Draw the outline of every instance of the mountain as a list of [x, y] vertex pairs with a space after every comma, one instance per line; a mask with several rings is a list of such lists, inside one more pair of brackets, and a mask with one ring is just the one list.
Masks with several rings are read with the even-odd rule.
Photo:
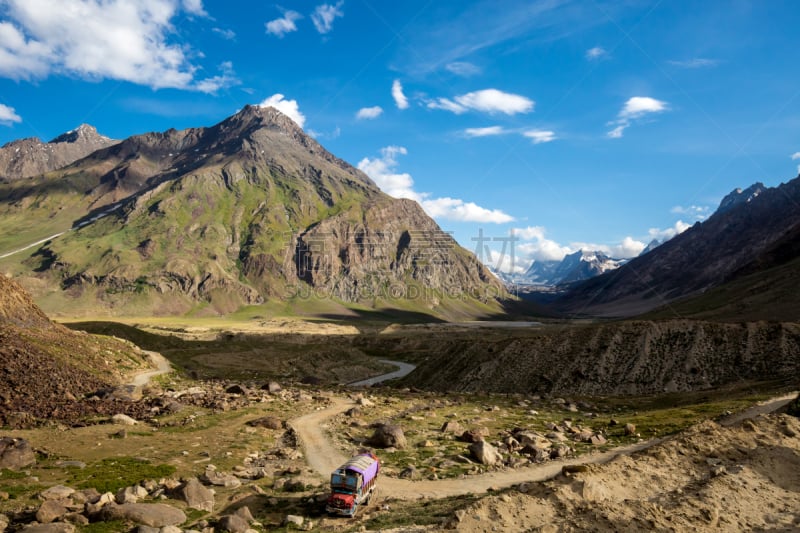
[[614, 259], [599, 251], [586, 251], [580, 250], [571, 254], [566, 255], [561, 261], [553, 260], [534, 261], [524, 274], [513, 278], [514, 282], [521, 285], [539, 285], [549, 287], [575, 282], [591, 278], [618, 267], [626, 261]]
[[0, 379], [0, 423], [5, 426], [22, 427], [36, 424], [38, 420], [55, 419], [73, 421], [85, 416], [129, 411], [141, 407], [114, 401], [89, 401], [86, 397], [99, 390], [112, 388], [133, 371], [148, 368], [143, 352], [128, 343], [115, 339], [74, 332], [51, 321], [16, 282], [0, 274], [0, 363], [3, 369]]
[[762, 182], [757, 182], [746, 189], [737, 188], [724, 197], [717, 209], [715, 212], [721, 214], [741, 204], [750, 202], [759, 196], [766, 188]]
[[45, 173], [65, 166], [92, 153], [97, 150], [117, 143], [117, 141], [98, 134], [95, 128], [86, 124], [82, 124], [77, 128], [61, 135], [46, 143], [37, 138], [27, 138], [10, 142], [0, 148], [0, 182], [26, 178]]
[[29, 279], [45, 280], [44, 300], [53, 309], [87, 313], [97, 311], [130, 314], [230, 313], [244, 306], [276, 305], [289, 300], [302, 307], [320, 308], [320, 301], [377, 309], [388, 306], [411, 312], [466, 316], [477, 311], [490, 314], [500, 309], [497, 299], [508, 297], [500, 282], [471, 254], [457, 245], [414, 201], [389, 198], [362, 172], [332, 155], [276, 109], [249, 106], [213, 127], [139, 135], [100, 150], [60, 170], [0, 188], [0, 230], [0, 250], [67, 232], [36, 249], [15, 255], [8, 268]]
[[[776, 264], [768, 258], [777, 254], [784, 265], [796, 257], [799, 248], [795, 242], [800, 226], [800, 177], [774, 188], [765, 188], [759, 183], [741, 192], [735, 191], [726, 197], [717, 211], [705, 221], [694, 226], [648, 253], [636, 258], [617, 270], [578, 284], [555, 302], [556, 306], [565, 311], [583, 310], [589, 314], [609, 316], [627, 316], [648, 311], [681, 298], [699, 295], [725, 283], [746, 275], [757, 275]], [[764, 301], [762, 308], [752, 316], [769, 314], [768, 304]]]
[[650, 241], [650, 243], [640, 252], [639, 256], [644, 255], [650, 252], [662, 244], [667, 241], [659, 241], [658, 239], [654, 239]]

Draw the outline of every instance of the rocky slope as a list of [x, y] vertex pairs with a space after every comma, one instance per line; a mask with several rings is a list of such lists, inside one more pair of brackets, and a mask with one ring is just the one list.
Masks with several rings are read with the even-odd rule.
[[6, 208], [9, 232], [20, 211], [33, 218], [51, 217], [53, 210], [71, 214], [75, 229], [37, 250], [18, 267], [20, 275], [33, 274], [63, 288], [62, 307], [69, 298], [80, 300], [79, 307], [111, 309], [116, 313], [179, 314], [201, 306], [209, 313], [222, 314], [272, 300], [334, 300], [376, 308], [395, 305], [413, 312], [438, 313], [443, 308], [457, 313], [467, 307], [490, 313], [499, 309], [496, 299], [507, 295], [501, 285], [473, 256], [464, 250], [412, 201], [394, 199], [382, 193], [366, 175], [331, 154], [278, 111], [250, 106], [213, 127], [139, 135], [97, 152], [71, 166], [22, 186], [0, 189], [0, 212]]
[[76, 129], [61, 135], [46, 143], [37, 138], [26, 138], [8, 143], [0, 148], [0, 182], [4, 181], [8, 182], [39, 175], [66, 166], [98, 150], [115, 144], [119, 141], [98, 134], [95, 128], [86, 124], [82, 124]]
[[89, 402], [85, 397], [102, 389], [111, 389], [120, 383], [125, 376], [148, 365], [142, 352], [130, 344], [119, 340], [76, 333], [50, 321], [18, 284], [0, 274], [0, 398], [0, 421], [3, 425], [22, 426], [32, 425], [43, 419], [76, 420], [87, 415], [107, 412], [125, 412], [128, 407], [120, 402]]
[[517, 491], [488, 498], [456, 513], [450, 527], [462, 533], [536, 531], [588, 531], [607, 532], [630, 531], [797, 531], [800, 527], [800, 426], [800, 420], [786, 415], [770, 415], [732, 427], [723, 427], [710, 421], [698, 425], [668, 441], [634, 456], [620, 458], [605, 465], [593, 466], [582, 472], [562, 476], [543, 484], [520, 484]]
[[742, 270], [789, 236], [796, 234], [800, 225], [800, 177], [778, 187], [761, 190], [758, 184], [745, 191], [732, 193], [714, 215], [644, 255], [634, 259], [619, 269], [576, 285], [555, 303], [558, 308], [569, 313], [614, 316], [627, 316], [644, 312], [682, 297], [700, 294], [733, 278]]
[[406, 384], [429, 390], [604, 395], [637, 395], [707, 389], [742, 381], [795, 380], [800, 373], [800, 326], [788, 323], [725, 324], [685, 320], [658, 322], [639, 321], [594, 325], [548, 326], [513, 335], [486, 333], [479, 338], [454, 332], [450, 334], [382, 335], [363, 342], [366, 349], [390, 358], [395, 353], [419, 362], [417, 369], [403, 380]]

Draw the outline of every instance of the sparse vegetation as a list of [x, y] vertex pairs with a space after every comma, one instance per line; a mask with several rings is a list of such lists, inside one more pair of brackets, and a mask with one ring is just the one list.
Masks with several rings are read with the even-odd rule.
[[115, 492], [122, 488], [136, 484], [144, 480], [168, 477], [176, 472], [176, 468], [171, 465], [160, 464], [155, 466], [148, 460], [126, 457], [116, 457], [103, 459], [95, 463], [89, 464], [85, 469], [75, 470], [72, 475], [70, 482], [78, 488], [94, 488], [101, 492]]

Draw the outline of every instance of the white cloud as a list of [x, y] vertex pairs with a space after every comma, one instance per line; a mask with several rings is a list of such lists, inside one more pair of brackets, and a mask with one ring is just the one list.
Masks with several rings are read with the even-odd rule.
[[608, 124], [616, 126], [607, 133], [608, 137], [613, 138], [619, 138], [623, 136], [624, 130], [630, 126], [634, 120], [639, 119], [648, 114], [658, 113], [668, 110], [668, 103], [649, 97], [636, 96], [627, 100], [618, 114], [618, 118]]
[[333, 28], [333, 23], [335, 18], [345, 16], [341, 8], [345, 2], [341, 0], [334, 5], [330, 4], [323, 4], [316, 7], [314, 13], [311, 15], [312, 21], [315, 27], [320, 34], [325, 34], [330, 32]]
[[204, 13], [201, 2], [194, 0], [181, 3], [175, 0], [102, 1], [98, 0], [5, 0], [3, 9], [6, 20], [0, 23], [0, 75], [17, 80], [32, 80], [44, 78], [53, 73], [66, 74], [95, 80], [110, 79], [126, 81], [155, 88], [199, 89], [193, 79], [198, 68], [187, 59], [188, 48], [179, 44], [171, 44], [168, 39], [175, 33], [172, 20], [181, 5], [186, 12], [197, 14]]
[[671, 213], [690, 217], [701, 221], [706, 219], [710, 214], [711, 206], [703, 206], [691, 205], [689, 206], [674, 206], [670, 211]]
[[514, 218], [500, 210], [483, 208], [474, 203], [448, 197], [438, 198], [430, 198], [430, 193], [418, 193], [413, 189], [414, 181], [410, 174], [397, 172], [397, 155], [407, 155], [406, 148], [399, 146], [389, 146], [381, 149], [381, 157], [376, 159], [364, 158], [358, 163], [358, 168], [369, 176], [385, 192], [391, 196], [399, 198], [407, 198], [417, 201], [430, 217], [468, 222], [503, 223], [512, 222]]
[[220, 73], [222, 74], [196, 82], [196, 86], [197, 90], [207, 93], [215, 93], [222, 88], [227, 88], [241, 83], [239, 79], [235, 76], [232, 63], [229, 60], [219, 65]]
[[232, 30], [215, 27], [212, 31], [218, 34], [222, 37], [227, 40], [232, 40], [236, 38], [236, 33]]
[[678, 220], [672, 227], [664, 229], [654, 228], [649, 229], [648, 233], [651, 239], [657, 239], [660, 241], [668, 240], [690, 228], [691, 224]]
[[708, 68], [713, 67], [719, 64], [719, 61], [713, 59], [703, 58], [692, 58], [687, 60], [672, 60], [668, 61], [669, 64], [676, 67], [690, 69], [704, 68]]
[[800, 152], [795, 152], [797, 153], [792, 154], [791, 159], [794, 160], [800, 159]]
[[393, 83], [391, 93], [397, 107], [399, 109], [403, 110], [408, 108], [409, 104], [407, 98], [404, 94], [402, 85], [400, 81], [396, 79]]
[[203, 7], [203, 0], [184, 0], [182, 2], [184, 10], [194, 15], [206, 17], [208, 14]]
[[372, 107], [367, 107], [359, 109], [356, 115], [356, 119], [375, 119], [383, 113], [383, 109], [379, 106], [374, 106]]
[[588, 60], [598, 60], [603, 58], [607, 56], [608, 52], [603, 48], [598, 46], [594, 46], [596, 47], [591, 48], [586, 51], [585, 56]]
[[550, 142], [556, 139], [554, 131], [533, 129], [522, 132], [524, 136], [530, 138], [534, 144], [537, 144]]
[[468, 128], [463, 131], [464, 135], [471, 138], [476, 137], [480, 137], [501, 135], [509, 132], [501, 126], [489, 126], [491, 127], [473, 128]]
[[301, 14], [295, 11], [289, 10], [284, 12], [284, 16], [270, 21], [265, 24], [267, 34], [268, 33], [283, 39], [285, 34], [292, 32], [297, 31], [296, 21], [303, 18]]
[[276, 93], [258, 104], [261, 107], [273, 107], [290, 118], [301, 128], [303, 128], [305, 123], [306, 117], [300, 112], [298, 104], [296, 100], [286, 100], [283, 94]]
[[476, 75], [482, 72], [481, 68], [471, 63], [462, 61], [454, 61], [445, 65], [445, 69], [453, 74], [464, 77], [468, 77]]
[[631, 237], [627, 236], [619, 244], [609, 247], [609, 255], [614, 258], [630, 258], [638, 256], [643, 251], [646, 246], [646, 244]]
[[21, 117], [18, 115], [13, 107], [10, 107], [0, 103], [0, 124], [4, 125], [9, 126], [13, 123], [18, 123], [22, 121]]
[[424, 199], [420, 202], [422, 206], [429, 215], [434, 218], [441, 218], [466, 222], [479, 222], [500, 224], [510, 222], [514, 220], [514, 218], [498, 209], [486, 209], [474, 203], [448, 197], [442, 197], [444, 198]]
[[546, 231], [544, 227], [538, 226], [529, 226], [525, 228], [517, 228], [513, 229], [514, 236], [520, 239], [520, 243], [514, 247], [518, 255], [529, 263], [532, 261], [543, 261], [562, 260], [564, 256], [573, 251], [570, 247], [560, 245], [556, 241], [546, 238]]
[[445, 98], [439, 98], [428, 103], [427, 107], [431, 109], [443, 109], [457, 114], [461, 114], [469, 110], [485, 112], [490, 114], [501, 113], [509, 115], [520, 113], [528, 113], [534, 109], [535, 101], [520, 95], [508, 93], [491, 88], [472, 92], [457, 96], [452, 100]]

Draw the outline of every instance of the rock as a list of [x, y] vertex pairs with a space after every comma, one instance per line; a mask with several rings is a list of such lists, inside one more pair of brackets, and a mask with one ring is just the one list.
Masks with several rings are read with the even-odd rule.
[[13, 470], [17, 470], [35, 463], [36, 460], [34, 452], [27, 440], [8, 437], [2, 437], [0, 440], [0, 468], [7, 468]]
[[361, 415], [362, 413], [361, 409], [358, 407], [355, 407], [348, 409], [345, 413], [346, 416], [351, 417], [357, 417]]
[[368, 407], [374, 406], [374, 403], [368, 399], [364, 397], [360, 397], [356, 402], [359, 406]]
[[63, 517], [68, 511], [65, 505], [65, 502], [60, 500], [46, 500], [40, 507], [35, 516], [37, 521], [41, 523], [51, 523]]
[[441, 430], [442, 433], [450, 433], [456, 435], [460, 435], [464, 433], [464, 429], [460, 423], [456, 421], [447, 421], [442, 425]]
[[123, 414], [116, 414], [111, 417], [112, 423], [131, 426], [131, 425], [135, 425], [139, 422], [127, 415]]
[[550, 458], [553, 459], [563, 458], [569, 455], [570, 451], [569, 447], [562, 445], [560, 445], [555, 447], [550, 450]]
[[275, 394], [281, 391], [282, 389], [281, 385], [278, 383], [274, 381], [270, 381], [269, 383], [263, 386], [262, 385], [262, 390], [266, 390], [267, 391], [271, 394]]
[[25, 533], [75, 533], [75, 528], [72, 524], [61, 522], [56, 523], [30, 525], [21, 530]]
[[39, 495], [42, 499], [47, 500], [60, 500], [68, 498], [74, 494], [75, 490], [69, 487], [61, 485], [56, 485], [41, 492]]
[[502, 458], [498, 451], [490, 444], [485, 441], [479, 441], [473, 443], [468, 447], [471, 454], [476, 460], [482, 464], [490, 466], [500, 462]]
[[401, 471], [398, 476], [403, 479], [419, 479], [420, 475], [417, 469], [412, 464]]
[[220, 518], [219, 525], [220, 530], [224, 532], [237, 533], [244, 533], [248, 531], [249, 525], [245, 519], [237, 515], [227, 515]]
[[463, 432], [458, 438], [459, 441], [471, 443], [482, 441], [490, 434], [488, 428], [480, 427]]
[[279, 430], [285, 428], [285, 422], [278, 418], [273, 416], [266, 416], [261, 418], [255, 419], [247, 422], [247, 425], [254, 427], [261, 427], [274, 430]]
[[384, 448], [393, 447], [399, 449], [405, 449], [407, 446], [407, 442], [402, 429], [399, 425], [389, 424], [380, 424], [375, 429], [374, 433], [368, 442], [374, 446]]
[[[233, 514], [242, 518], [248, 522], [251, 523], [255, 520], [248, 506], [242, 506], [233, 513]], [[327, 494], [326, 497], [327, 500]]]
[[123, 439], [127, 438], [127, 429], [123, 428], [113, 433], [109, 434], [109, 438], [112, 438]]
[[636, 427], [634, 424], [630, 423], [626, 423], [625, 425], [624, 432], [626, 436], [634, 436], [636, 433]]
[[157, 503], [152, 504], [140, 503], [132, 503], [119, 505], [111, 503], [103, 507], [99, 514], [102, 520], [107, 521], [122, 519], [153, 527], [162, 527], [172, 525], [179, 525], [186, 521], [186, 515], [180, 510], [169, 505]]
[[245, 387], [239, 384], [235, 384], [226, 388], [225, 391], [228, 394], [247, 395], [248, 391]]
[[611, 418], [609, 422], [609, 426], [614, 426], [618, 425], [619, 422], [616, 419], [612, 418]]
[[214, 505], [214, 493], [199, 482], [198, 478], [190, 478], [176, 490], [178, 497], [187, 503], [188, 507], [203, 511], [212, 512]]
[[549, 458], [549, 451], [547, 448], [541, 447], [534, 445], [528, 444], [521, 449], [519, 453], [530, 456], [531, 460], [537, 462], [543, 462]]
[[545, 435], [547, 439], [549, 439], [552, 441], [559, 442], [563, 442], [567, 440], [567, 439], [563, 432], [559, 431], [551, 431]]
[[295, 526], [302, 527], [304, 522], [304, 517], [297, 515], [288, 515], [284, 518], [283, 525], [294, 524]]
[[139, 525], [134, 531], [134, 533], [161, 533], [162, 529], [143, 525]]
[[121, 385], [113, 389], [109, 395], [109, 399], [115, 399], [132, 402], [138, 401], [142, 399], [143, 395], [141, 387], [130, 384], [125, 385]]
[[159, 533], [183, 533], [182, 529], [176, 526], [165, 526], [161, 528], [160, 527]]
[[212, 485], [225, 487], [226, 488], [235, 488], [241, 486], [241, 481], [235, 476], [231, 474], [224, 474], [216, 471], [216, 468], [212, 465], [208, 465], [204, 473], [201, 477], [202, 480]]
[[428, 448], [435, 447], [435, 443], [429, 440], [425, 440], [425, 441], [420, 442], [416, 445], [421, 448]]
[[590, 441], [593, 445], [597, 446], [599, 445], [603, 445], [607, 443], [607, 439], [601, 434], [599, 433], [592, 436]]
[[137, 485], [123, 488], [118, 491], [115, 496], [115, 501], [120, 504], [129, 503], [137, 503], [139, 500], [148, 496], [147, 490], [141, 486]]

